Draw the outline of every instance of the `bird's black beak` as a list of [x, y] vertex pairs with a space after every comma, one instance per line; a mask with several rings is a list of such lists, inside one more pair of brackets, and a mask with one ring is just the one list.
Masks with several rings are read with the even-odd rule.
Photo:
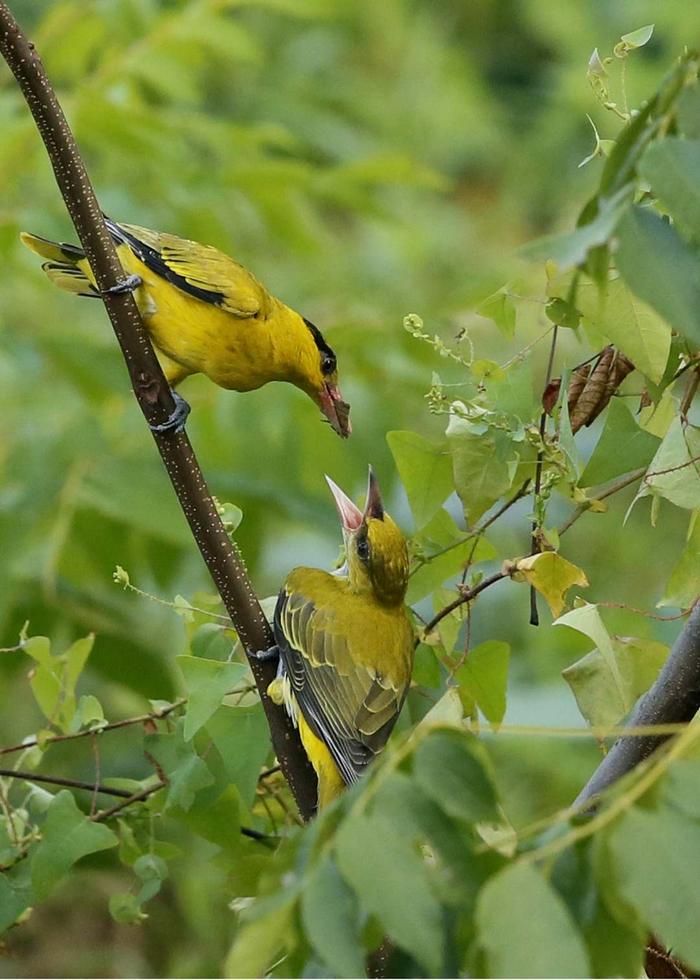
[[368, 481], [366, 503], [363, 518], [374, 518], [382, 521], [384, 517], [384, 510], [377, 479], [372, 467], [370, 464], [368, 475]]

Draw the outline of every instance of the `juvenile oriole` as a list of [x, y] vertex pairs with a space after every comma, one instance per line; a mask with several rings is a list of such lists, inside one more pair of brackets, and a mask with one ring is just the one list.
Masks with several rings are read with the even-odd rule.
[[[203, 373], [221, 387], [238, 391], [254, 390], [271, 381], [287, 381], [302, 389], [317, 405], [337, 433], [344, 437], [350, 435], [349, 407], [343, 400], [338, 386], [336, 357], [316, 326], [270, 294], [245, 268], [217, 249], [171, 235], [105, 219], [127, 278], [116, 290], [132, 290], [169, 384], [174, 387], [190, 374]], [[53, 242], [25, 232], [20, 235], [25, 245], [46, 260], [42, 269], [59, 288], [86, 297], [100, 297], [84, 251], [79, 246]], [[178, 411], [165, 427], [181, 428], [190, 407], [177, 395]]]
[[279, 656], [278, 677], [267, 690], [275, 702], [283, 704], [298, 726], [303, 745], [319, 779], [319, 808], [327, 805], [349, 784], [353, 783], [384, 747], [401, 710], [411, 679], [414, 643], [413, 630], [404, 601], [408, 581], [409, 563], [405, 537], [384, 509], [376, 479], [370, 467], [366, 506], [363, 512], [327, 477], [341, 519], [346, 553], [346, 565], [336, 573], [299, 566], [290, 573], [278, 597], [273, 623], [276, 646], [261, 656]]

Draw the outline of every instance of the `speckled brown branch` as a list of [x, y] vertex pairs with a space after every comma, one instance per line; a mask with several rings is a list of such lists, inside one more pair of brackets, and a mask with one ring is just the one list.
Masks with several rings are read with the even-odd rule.
[[[20, 86], [46, 148], [60, 190], [99, 287], [104, 294], [104, 303], [123, 354], [136, 398], [148, 423], [163, 423], [175, 408], [172, 396], [131, 293], [106, 293], [125, 277], [72, 133], [36, 51], [18, 26], [7, 4], [0, 2], [0, 50]], [[249, 652], [269, 647], [273, 639], [239, 554], [226, 533], [186, 433], [153, 435], [173, 487], [201, 553], [243, 644]], [[315, 776], [302, 749], [298, 734], [282, 709], [272, 703], [265, 691], [275, 672], [274, 664], [251, 660], [251, 666], [265, 710], [275, 750], [304, 820], [314, 813], [316, 794]]]

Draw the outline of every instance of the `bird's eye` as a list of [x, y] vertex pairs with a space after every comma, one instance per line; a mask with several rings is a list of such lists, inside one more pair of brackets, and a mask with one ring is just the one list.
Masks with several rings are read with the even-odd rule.
[[324, 353], [321, 358], [321, 370], [324, 376], [327, 376], [333, 373], [336, 369], [336, 357], [331, 353]]
[[369, 559], [369, 542], [367, 536], [366, 535], [358, 537], [356, 544], [356, 548], [358, 556], [362, 562], [366, 563]]

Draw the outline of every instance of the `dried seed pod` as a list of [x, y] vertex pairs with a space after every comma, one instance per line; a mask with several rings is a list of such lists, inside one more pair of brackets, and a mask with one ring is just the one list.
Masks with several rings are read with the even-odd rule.
[[[623, 381], [634, 369], [634, 364], [623, 354], [609, 344], [600, 354], [594, 364], [588, 363], [581, 365], [572, 372], [567, 398], [571, 426], [573, 434], [582, 427], [590, 425], [604, 409]], [[555, 378], [548, 384], [543, 394], [542, 403], [546, 413], [551, 414], [558, 399], [561, 387], [561, 378]]]

